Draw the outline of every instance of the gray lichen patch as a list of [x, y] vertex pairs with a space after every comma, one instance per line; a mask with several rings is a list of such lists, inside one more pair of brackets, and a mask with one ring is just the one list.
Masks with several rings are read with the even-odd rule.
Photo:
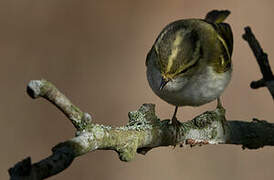
[[211, 133], [209, 133], [209, 139], [211, 140], [216, 138], [218, 134], [217, 128], [215, 127], [214, 126], [211, 130]]
[[152, 129], [152, 124], [147, 121], [146, 119], [140, 119], [137, 121], [132, 121], [125, 126], [123, 127], [119, 127], [116, 129], [121, 130], [131, 130], [142, 131], [150, 129]]
[[210, 144], [224, 143], [226, 138], [225, 129], [226, 124], [225, 117], [224, 115], [225, 111], [218, 108], [214, 111], [208, 111], [196, 117], [192, 120], [183, 124], [182, 127], [184, 133], [185, 139], [194, 139], [198, 142], [206, 142]]
[[95, 125], [92, 129], [92, 133], [95, 138], [98, 139], [104, 139], [102, 138], [106, 135], [106, 131], [99, 125]]
[[88, 124], [92, 122], [92, 118], [90, 114], [86, 113], [84, 113], [81, 120], [87, 124]]
[[224, 114], [220, 114], [219, 111], [208, 111], [196, 117], [192, 120], [194, 125], [198, 128], [202, 129], [203, 128], [210, 126], [212, 123], [213, 122], [218, 121], [222, 121], [224, 118]]
[[155, 114], [155, 105], [153, 104], [143, 104], [137, 111], [129, 112], [128, 117], [129, 115], [129, 123], [137, 121], [143, 121], [145, 120], [151, 123], [155, 123], [153, 122], [157, 121], [157, 116]]
[[133, 111], [128, 113], [129, 119], [129, 121], [127, 125], [122, 127], [118, 127], [115, 129], [120, 130], [134, 130], [141, 131], [143, 130], [152, 129], [153, 125], [154, 125], [160, 122], [155, 114], [155, 105], [153, 104], [143, 104], [137, 111]]
[[43, 85], [42, 81], [38, 80], [33, 80], [31, 81], [30, 81], [27, 87], [27, 92], [31, 98], [36, 98], [40, 96], [41, 88]]

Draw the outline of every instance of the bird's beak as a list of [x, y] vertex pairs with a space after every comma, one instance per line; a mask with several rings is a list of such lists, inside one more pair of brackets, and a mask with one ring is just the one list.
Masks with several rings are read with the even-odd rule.
[[167, 80], [162, 77], [161, 82], [159, 89], [160, 91], [163, 90], [163, 89], [165, 86], [169, 81], [170, 80]]

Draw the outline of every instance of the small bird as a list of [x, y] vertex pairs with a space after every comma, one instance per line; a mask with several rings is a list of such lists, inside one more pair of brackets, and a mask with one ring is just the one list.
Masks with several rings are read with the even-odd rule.
[[233, 38], [232, 31], [229, 24], [223, 22], [231, 12], [227, 10], [213, 10], [206, 15], [205, 19], [185, 19], [176, 21], [169, 24], [161, 31], [146, 57], [147, 77], [149, 84], [155, 94], [168, 103], [175, 106], [175, 110], [172, 119], [172, 123], [175, 127], [176, 131], [176, 138], [178, 131], [180, 122], [176, 119], [176, 114], [179, 106], [199, 106], [210, 102], [216, 99], [218, 100], [218, 106], [222, 106], [219, 98], [231, 79], [232, 67], [231, 59], [233, 47]]

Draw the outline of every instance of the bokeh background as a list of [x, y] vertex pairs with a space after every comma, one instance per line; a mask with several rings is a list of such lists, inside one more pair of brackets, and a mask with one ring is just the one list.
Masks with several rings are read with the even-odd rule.
[[[73, 137], [75, 131], [71, 124], [60, 111], [43, 99], [33, 100], [28, 97], [25, 91], [27, 83], [31, 80], [44, 78], [52, 82], [76, 104], [84, 111], [89, 112], [93, 117], [95, 122], [117, 126], [126, 124], [128, 111], [137, 110], [142, 103], [155, 103], [157, 114], [162, 118], [170, 118], [174, 108], [161, 100], [151, 91], [147, 82], [145, 72], [145, 58], [157, 35], [165, 25], [174, 20], [185, 18], [203, 18], [207, 12], [213, 9], [229, 9], [232, 13], [227, 20], [232, 26], [235, 41], [233, 58], [234, 70], [232, 81], [223, 96], [223, 103], [227, 110], [227, 119], [250, 121], [255, 117], [273, 122], [273, 101], [266, 88], [255, 90], [249, 89], [249, 82], [261, 78], [258, 66], [248, 45], [242, 38], [245, 26], [250, 25], [269, 57], [274, 68], [273, 34], [274, 30], [273, 11], [274, 1], [268, 0], [206, 0], [198, 0], [194, 1], [186, 0], [137, 0], [99, 0], [49, 0], [45, 1], [29, 0], [0, 0], [0, 77], [1, 85], [0, 102], [1, 128], [0, 179], [8, 179], [8, 168], [18, 161], [30, 155], [35, 163], [49, 155], [51, 147], [62, 141]], [[133, 180], [142, 179], [187, 179], [222, 180], [239, 179], [273, 179], [274, 161], [274, 154], [273, 147], [266, 147], [256, 150], [242, 150], [240, 146], [230, 145], [207, 145], [209, 146], [177, 148], [167, 147], [154, 149], [145, 156], [137, 155], [135, 160], [129, 163], [121, 162], [114, 151], [96, 151], [77, 158], [68, 169], [49, 179], [97, 179], [104, 180], [129, 179]], [[214, 102], [198, 108], [187, 107], [179, 110], [179, 119], [187, 121], [202, 112], [214, 108], [216, 103]]]

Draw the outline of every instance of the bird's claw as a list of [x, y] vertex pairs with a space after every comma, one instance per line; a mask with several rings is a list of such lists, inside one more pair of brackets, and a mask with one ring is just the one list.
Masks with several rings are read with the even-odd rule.
[[175, 132], [175, 135], [173, 143], [174, 143], [174, 148], [175, 148], [178, 142], [179, 137], [180, 133], [180, 127], [181, 123], [178, 121], [176, 117], [173, 117], [172, 120], [172, 124], [174, 128]]

